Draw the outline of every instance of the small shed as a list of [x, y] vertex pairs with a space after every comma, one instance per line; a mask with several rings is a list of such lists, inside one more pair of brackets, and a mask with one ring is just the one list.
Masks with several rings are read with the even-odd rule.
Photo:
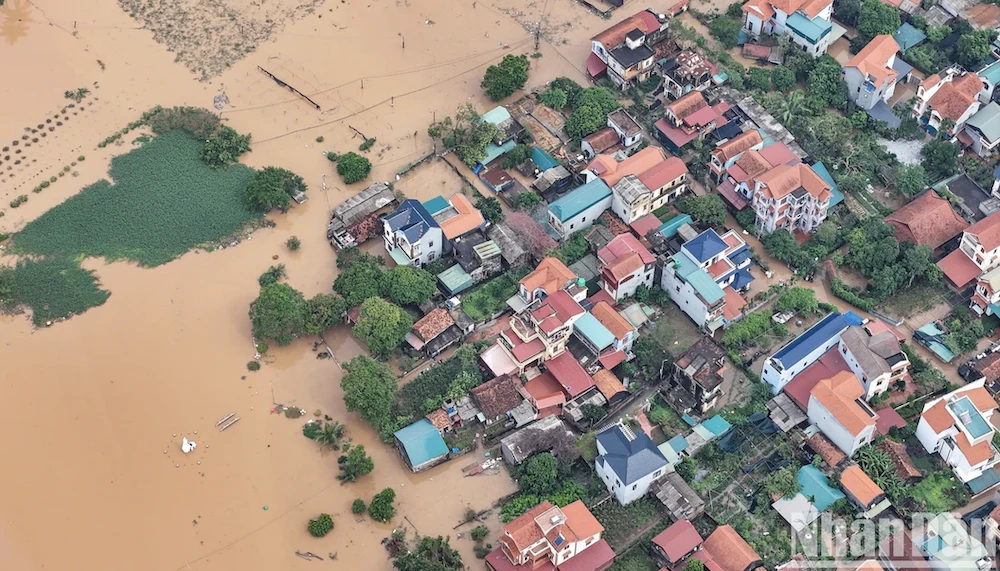
[[474, 283], [473, 278], [464, 270], [460, 264], [457, 264], [437, 275], [437, 279], [448, 295], [453, 296], [471, 287]]
[[448, 447], [437, 428], [426, 417], [394, 433], [395, 443], [408, 467], [414, 472], [420, 472], [443, 462], [448, 459]]

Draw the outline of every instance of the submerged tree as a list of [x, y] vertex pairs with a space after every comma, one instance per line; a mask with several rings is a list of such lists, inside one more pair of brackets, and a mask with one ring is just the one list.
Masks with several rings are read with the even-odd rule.
[[287, 345], [297, 336], [302, 334], [305, 330], [306, 313], [307, 309], [305, 300], [301, 293], [286, 284], [280, 283], [271, 283], [261, 288], [258, 298], [251, 303], [249, 313], [252, 325], [253, 334], [256, 338], [273, 340], [280, 345]]
[[528, 79], [528, 72], [529, 62], [527, 56], [523, 55], [516, 56], [508, 53], [499, 64], [488, 66], [481, 84], [487, 95], [494, 101], [498, 101], [504, 99], [523, 87]]

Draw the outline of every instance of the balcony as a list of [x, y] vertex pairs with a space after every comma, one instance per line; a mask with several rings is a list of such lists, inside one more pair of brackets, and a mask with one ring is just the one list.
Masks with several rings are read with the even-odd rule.
[[511, 316], [510, 321], [511, 327], [521, 340], [526, 343], [529, 342], [538, 337], [538, 333], [532, 324], [526, 323], [524, 319], [518, 316]]

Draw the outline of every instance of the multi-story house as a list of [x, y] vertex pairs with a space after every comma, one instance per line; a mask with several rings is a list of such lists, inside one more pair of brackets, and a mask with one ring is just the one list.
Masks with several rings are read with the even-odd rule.
[[643, 132], [642, 128], [638, 123], [623, 107], [608, 114], [608, 120], [607, 125], [614, 130], [626, 152], [631, 153], [641, 142], [643, 138]]
[[711, 85], [713, 75], [717, 74], [717, 67], [699, 52], [692, 50], [684, 50], [667, 60], [661, 67], [664, 79], [664, 94], [671, 96], [675, 99], [679, 99], [685, 94], [691, 91], [703, 91]]
[[752, 149], [742, 152], [726, 169], [722, 182], [717, 188], [720, 195], [737, 210], [742, 210], [748, 206], [753, 197], [757, 177], [780, 165], [796, 165], [801, 162], [799, 158], [788, 146], [781, 142], [773, 142], [759, 149]]
[[891, 35], [884, 34], [875, 37], [859, 52], [844, 65], [844, 77], [848, 87], [848, 94], [851, 100], [874, 118], [887, 123], [892, 128], [898, 127], [901, 121], [893, 112], [888, 103], [894, 92], [898, 82], [905, 79], [912, 70], [911, 66], [895, 56], [901, 49]]
[[626, 505], [644, 496], [653, 482], [667, 472], [668, 461], [644, 432], [635, 432], [630, 428], [622, 424], [617, 424], [596, 436], [598, 455], [595, 462], [595, 470], [610, 492], [614, 494], [620, 504]]
[[717, 183], [723, 182], [728, 171], [745, 152], [752, 150], [759, 150], [763, 148], [764, 142], [760, 132], [756, 130], [748, 130], [720, 144], [711, 152], [710, 167], [713, 179]]
[[864, 386], [864, 398], [867, 400], [885, 392], [897, 381], [905, 381], [910, 363], [894, 333], [886, 329], [876, 332], [866, 326], [851, 326], [841, 334], [839, 349], [848, 365]]
[[810, 423], [815, 424], [828, 439], [850, 457], [861, 447], [871, 442], [876, 435], [876, 426], [878, 415], [863, 399], [864, 389], [854, 374], [848, 371], [841, 371], [831, 378], [819, 381], [811, 390], [807, 409], [807, 413]]
[[833, 5], [832, 0], [751, 0], [742, 5], [744, 16], [744, 29], [754, 37], [759, 37], [763, 34], [770, 35], [787, 35], [792, 43], [813, 57], [817, 57], [825, 53], [836, 38], [831, 20]]
[[688, 170], [683, 161], [676, 157], [666, 157], [661, 149], [654, 147], [648, 147], [619, 162], [611, 155], [599, 155], [588, 165], [585, 175], [589, 181], [598, 178], [612, 188], [612, 198], [611, 209], [624, 221], [630, 224], [680, 196], [688, 189]]
[[526, 311], [509, 317], [510, 328], [502, 330], [498, 342], [515, 364], [520, 374], [529, 366], [557, 357], [564, 352], [575, 322], [586, 312], [571, 295], [564, 290], [560, 290], [542, 300], [536, 300]]
[[604, 154], [611, 155], [621, 152], [625, 150], [618, 133], [613, 127], [606, 127], [582, 138], [581, 143], [581, 152], [586, 160], [592, 160], [598, 155]]
[[937, 263], [947, 281], [953, 287], [960, 291], [983, 273], [1000, 266], [1000, 212], [990, 215], [965, 229], [958, 248]]
[[996, 315], [1000, 316], [1000, 267], [991, 270], [985, 273], [978, 278], [973, 296], [970, 303], [970, 308], [979, 315]]
[[590, 227], [600, 214], [611, 206], [612, 200], [612, 191], [604, 181], [599, 179], [594, 179], [571, 191], [549, 204], [549, 223], [564, 239], [577, 231]]
[[587, 65], [590, 75], [595, 79], [606, 73], [609, 79], [623, 90], [634, 84], [648, 79], [654, 70], [655, 52], [652, 46], [665, 38], [667, 33], [667, 20], [665, 16], [649, 10], [644, 10], [592, 37], [592, 52], [588, 58]]
[[914, 105], [912, 109], [912, 116], [920, 121], [930, 133], [935, 134], [943, 130], [949, 138], [959, 133], [965, 122], [980, 109], [981, 103], [978, 97], [986, 86], [977, 74], [968, 72], [956, 66], [928, 77], [919, 84]]
[[841, 313], [831, 313], [780, 349], [765, 361], [761, 375], [762, 380], [770, 385], [773, 394], [778, 394], [790, 382], [807, 368], [815, 363], [828, 351], [839, 344], [842, 334], [850, 325]]
[[831, 186], [809, 166], [801, 163], [796, 165], [779, 165], [756, 177], [753, 196], [751, 204], [757, 216], [756, 225], [762, 232], [769, 233], [780, 228], [807, 233], [814, 232], [826, 218], [832, 195]]
[[609, 304], [605, 301], [598, 301], [590, 310], [591, 314], [615, 337], [612, 347], [618, 354], [601, 356], [600, 361], [605, 368], [612, 368], [627, 358], [627, 355], [631, 352], [634, 341], [637, 336], [637, 331], [635, 327]]
[[603, 266], [600, 275], [600, 283], [602, 288], [613, 297], [616, 303], [628, 296], [634, 295], [640, 285], [651, 288], [653, 284], [653, 278], [656, 258], [643, 246], [638, 241], [632, 233], [617, 235], [608, 245], [598, 251], [598, 259]]
[[384, 233], [383, 231], [384, 247], [398, 265], [413, 265], [419, 267], [441, 257], [447, 246], [441, 227], [424, 205], [413, 199], [407, 199], [393, 212], [383, 219]]
[[693, 91], [664, 106], [664, 117], [655, 123], [655, 135], [659, 141], [673, 153], [678, 154], [681, 148], [697, 139], [702, 139], [717, 128], [727, 124], [729, 120], [725, 115], [731, 108], [727, 102], [721, 102], [713, 106], [709, 105], [703, 94], [698, 91]]
[[669, 294], [671, 298], [696, 324], [713, 332], [736, 318], [746, 302], [739, 294], [753, 279], [745, 269], [749, 264], [749, 252], [745, 241], [733, 230], [720, 237], [714, 230], [707, 230], [683, 245], [680, 251], [667, 258], [662, 271], [661, 288]]
[[916, 436], [927, 452], [939, 454], [952, 468], [956, 476], [964, 483], [969, 483], [985, 475], [995, 483], [997, 478], [992, 469], [1000, 460], [1000, 454], [992, 444], [995, 429], [990, 420], [998, 404], [984, 387], [981, 379], [925, 404], [916, 431]]
[[[540, 301], [560, 290], [570, 289], [577, 284], [578, 278], [560, 259], [552, 257], [547, 257], [542, 260], [531, 273], [520, 280], [517, 297], [520, 303], [518, 307], [513, 307], [518, 314], [536, 301]], [[581, 300], [574, 295], [574, 299]]]
[[[715, 406], [722, 393], [723, 374], [726, 370], [725, 359], [725, 351], [712, 338], [705, 336], [700, 339], [679, 357], [674, 364], [671, 382], [692, 398], [678, 398], [691, 406], [683, 406], [687, 411], [694, 410], [698, 413], [703, 413]], [[675, 394], [672, 389], [669, 394]]]
[[973, 152], [984, 158], [989, 158], [994, 156], [1000, 148], [1000, 106], [995, 102], [989, 102], [965, 122], [964, 130], [958, 136], [959, 143], [971, 148]]
[[604, 529], [581, 500], [560, 508], [544, 501], [502, 527], [502, 534], [498, 541], [499, 545], [484, 558], [489, 571], [531, 571], [541, 569], [556, 571], [603, 571], [614, 562], [615, 553], [602, 537]]

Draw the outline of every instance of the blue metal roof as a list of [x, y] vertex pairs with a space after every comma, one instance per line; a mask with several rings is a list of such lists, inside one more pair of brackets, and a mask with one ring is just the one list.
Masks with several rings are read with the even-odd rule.
[[731, 428], [731, 425], [723, 418], [718, 414], [703, 422], [702, 425], [717, 437], [723, 434]]
[[401, 204], [399, 208], [384, 219], [392, 232], [401, 231], [411, 244], [416, 242], [431, 228], [439, 228], [438, 224], [420, 201], [408, 199]]
[[557, 160], [543, 150], [537, 147], [532, 147], [531, 159], [540, 170], [544, 172], [544, 171], [559, 165]]
[[752, 255], [747, 247], [742, 247], [742, 248], [733, 253], [728, 256], [728, 258], [733, 264], [738, 266], [751, 259]]
[[818, 174], [824, 181], [831, 186], [831, 198], [830, 205], [831, 207], [841, 203], [844, 199], [843, 193], [840, 191], [838, 186], [827, 168], [822, 162], [817, 162], [811, 166], [812, 170]]
[[439, 195], [423, 203], [426, 210], [433, 215], [449, 207], [450, 205], [448, 201], [443, 197]]
[[841, 491], [834, 488], [829, 485], [827, 477], [814, 466], [810, 464], [802, 467], [798, 472], [797, 479], [801, 493], [808, 498], [811, 498], [811, 502], [818, 510], [823, 511], [838, 500], [846, 497]]
[[787, 17], [785, 25], [814, 45], [832, 31], [832, 23], [818, 16], [810, 20], [800, 12], [797, 11]]
[[668, 441], [671, 447], [675, 452], [680, 453], [687, 449], [689, 445], [685, 437], [679, 434]]
[[849, 326], [861, 326], [865, 324], [865, 319], [852, 311], [844, 312], [843, 316], [845, 320]]
[[905, 51], [917, 45], [926, 39], [927, 37], [923, 32], [908, 23], [904, 23], [896, 30], [893, 36], [899, 46], [901, 51]]
[[688, 252], [700, 263], [704, 263], [725, 251], [728, 247], [727, 243], [712, 229], [703, 232], [693, 239], [684, 244], [683, 248]]
[[660, 226], [659, 230], [665, 237], [670, 238], [677, 234], [679, 228], [685, 224], [688, 224], [692, 222], [692, 218], [686, 214], [682, 214], [672, 218]]
[[435, 459], [448, 453], [448, 447], [438, 431], [429, 420], [425, 418], [395, 432], [394, 436], [402, 445], [411, 465], [415, 467]]
[[600, 351], [612, 345], [615, 341], [615, 336], [595, 317], [590, 313], [584, 313], [573, 325], [575, 331], [580, 333], [596, 347]]
[[734, 290], [739, 290], [747, 286], [755, 279], [746, 268], [737, 271], [734, 280], [731, 284]]
[[849, 326], [847, 321], [841, 313], [831, 313], [780, 350], [774, 354], [773, 359], [780, 362], [785, 369], [789, 368], [845, 330]]
[[550, 204], [548, 209], [562, 222], [566, 222], [596, 204], [611, 197], [612, 191], [603, 180], [598, 178], [575, 189]]
[[645, 433], [639, 432], [634, 433], [634, 438], [630, 440], [619, 424], [597, 435], [597, 440], [606, 451], [604, 455], [598, 457], [597, 461], [611, 468], [624, 485], [630, 485], [638, 480], [666, 467], [667, 460], [652, 441]]
[[678, 254], [671, 257], [676, 266], [675, 271], [681, 278], [691, 285], [707, 304], [711, 305], [724, 297], [724, 293], [722, 289], [714, 279], [702, 268], [693, 262], [688, 256], [682, 254]]

